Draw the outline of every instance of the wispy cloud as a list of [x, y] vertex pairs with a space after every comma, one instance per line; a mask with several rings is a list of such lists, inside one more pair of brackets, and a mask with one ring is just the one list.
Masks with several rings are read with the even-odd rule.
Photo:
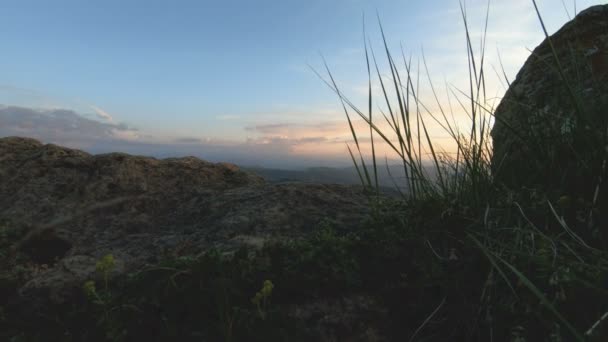
[[[86, 118], [73, 111], [60, 109], [52, 110], [38, 110], [20, 107], [0, 107], [0, 136], [23, 136], [35, 138], [42, 141], [85, 150], [92, 153], [102, 153], [118, 151], [140, 155], [148, 155], [158, 157], [175, 157], [191, 155], [211, 161], [227, 161], [242, 165], [255, 165], [268, 167], [293, 168], [316, 166], [348, 166], [350, 162], [346, 144], [352, 144], [352, 138], [346, 122], [330, 121], [313, 125], [290, 123], [270, 123], [248, 126], [252, 136], [244, 140], [213, 139], [193, 136], [161, 137], [142, 132], [122, 124], [102, 122]], [[361, 134], [359, 141], [362, 152], [368, 156], [370, 149], [369, 130], [361, 120], [356, 120], [355, 127]], [[388, 148], [376, 140], [378, 155], [394, 157]]]
[[240, 119], [241, 117], [240, 115], [230, 114], [227, 114], [223, 115], [219, 115], [215, 117], [216, 119], [221, 121], [236, 120]]
[[265, 124], [249, 125], [245, 127], [245, 131], [259, 133], [267, 135], [277, 135], [295, 137], [304, 137], [312, 135], [317, 135], [321, 134], [331, 136], [338, 135], [342, 135], [346, 132], [348, 132], [347, 128], [347, 124], [345, 120], [340, 121], [327, 121], [314, 124], [308, 124], [295, 122], [283, 123], [269, 123]]
[[108, 113], [102, 109], [94, 105], [90, 105], [90, 108], [93, 109], [93, 110], [99, 118], [103, 119], [109, 122], [113, 122], [114, 120], [112, 116]]
[[138, 131], [123, 124], [105, 123], [86, 118], [71, 110], [59, 109], [39, 110], [22, 107], [9, 106], [0, 109], [0, 136], [9, 136], [13, 135], [33, 137], [41, 140], [60, 144], [65, 143], [117, 140], [136, 140], [138, 136]]
[[[122, 124], [97, 121], [87, 118], [72, 110], [58, 109], [41, 110], [23, 107], [10, 106], [0, 107], [0, 137], [11, 136], [21, 136], [34, 138], [46, 143], [51, 143], [85, 150], [92, 153], [104, 153], [118, 151], [140, 155], [148, 155], [158, 157], [175, 157], [191, 155], [212, 161], [228, 161], [243, 165], [253, 165], [284, 168], [293, 168], [323, 165], [332, 166], [349, 164], [344, 146], [338, 139], [328, 138], [320, 134], [312, 135], [313, 129], [299, 137], [268, 135], [264, 134], [240, 141], [215, 139], [200, 137], [161, 137], [152, 135]], [[257, 127], [268, 134], [284, 125], [271, 125]]]
[[172, 141], [175, 143], [180, 144], [199, 144], [203, 143], [203, 140], [199, 138], [185, 137], [181, 138], [176, 138]]

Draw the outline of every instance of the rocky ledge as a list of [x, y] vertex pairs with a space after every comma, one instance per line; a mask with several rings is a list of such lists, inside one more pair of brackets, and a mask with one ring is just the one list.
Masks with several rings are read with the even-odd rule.
[[10, 137], [0, 139], [0, 222], [10, 222], [11, 227], [19, 227], [23, 235], [14, 252], [25, 254], [41, 268], [19, 291], [25, 296], [44, 294], [54, 302], [64, 302], [68, 294], [94, 275], [96, 263], [103, 255], [112, 254], [118, 262], [114, 274], [121, 275], [157, 261], [163, 255], [196, 255], [212, 248], [228, 251], [243, 245], [261, 245], [269, 239], [289, 239], [301, 237], [327, 219], [346, 230], [358, 228], [367, 212], [365, 195], [358, 188], [338, 185], [292, 184], [268, 184], [260, 177], [227, 163], [212, 163], [192, 157], [160, 159], [116, 153], [95, 155], [26, 138]]

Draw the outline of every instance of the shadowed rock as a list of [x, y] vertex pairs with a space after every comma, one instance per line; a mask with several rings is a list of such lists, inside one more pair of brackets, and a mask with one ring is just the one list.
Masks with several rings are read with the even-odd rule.
[[494, 148], [493, 167], [496, 178], [511, 187], [529, 186], [561, 189], [566, 192], [582, 191], [589, 196], [598, 180], [589, 176], [600, 174], [601, 162], [605, 157], [605, 149], [608, 115], [608, 5], [598, 5], [583, 11], [550, 38], [557, 56], [553, 54], [549, 40], [545, 40], [532, 53], [509, 88], [495, 112], [496, 122], [492, 131]]
[[95, 264], [105, 254], [112, 254], [119, 263], [115, 273], [120, 274], [157, 261], [162, 254], [195, 255], [211, 248], [230, 250], [245, 244], [259, 246], [269, 239], [298, 238], [314, 229], [323, 220], [333, 221], [344, 230], [357, 229], [366, 214], [366, 198], [357, 188], [337, 185], [291, 184], [270, 185], [254, 174], [240, 170], [237, 166], [225, 163], [214, 164], [192, 157], [160, 160], [117, 153], [97, 155], [49, 144], [45, 145], [33, 139], [11, 137], [0, 139], [0, 222], [6, 220], [26, 230], [24, 236], [17, 245], [18, 252], [26, 254], [36, 263], [47, 264], [49, 269], [34, 276], [22, 289], [22, 294], [36, 296], [43, 293], [56, 302], [64, 302], [70, 291], [95, 275]]

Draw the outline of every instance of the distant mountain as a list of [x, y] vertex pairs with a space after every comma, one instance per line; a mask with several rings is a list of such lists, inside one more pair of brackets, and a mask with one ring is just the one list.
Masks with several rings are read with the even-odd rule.
[[[294, 182], [309, 183], [332, 184], [361, 185], [361, 181], [355, 167], [338, 168], [324, 167], [313, 167], [300, 170], [292, 170], [276, 169], [257, 167], [245, 167], [243, 168], [260, 176], [270, 183], [283, 183]], [[395, 191], [397, 187], [402, 191], [406, 191], [408, 187], [404, 174], [403, 165], [389, 165], [390, 175], [386, 165], [378, 165], [378, 183], [381, 188], [389, 189]], [[428, 174], [434, 174], [432, 167], [426, 167]], [[369, 172], [373, 183], [373, 173], [372, 169], [368, 167]]]

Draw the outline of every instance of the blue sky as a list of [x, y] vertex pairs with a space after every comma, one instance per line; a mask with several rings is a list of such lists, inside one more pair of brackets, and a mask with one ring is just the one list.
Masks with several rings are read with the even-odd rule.
[[[273, 144], [288, 144], [279, 148], [290, 162], [323, 163], [330, 159], [346, 157], [344, 144], [330, 148], [322, 138], [334, 141], [348, 138], [338, 100], [306, 66], [322, 68], [319, 51], [326, 57], [343, 88], [355, 101], [362, 100], [366, 82], [362, 45], [362, 13], [366, 13], [370, 39], [379, 51], [380, 45], [375, 12], [380, 14], [392, 48], [402, 42], [408, 52], [418, 56], [423, 45], [433, 75], [440, 79], [463, 78], [457, 70], [466, 65], [463, 30], [457, 0], [410, 1], [406, 0], [238, 0], [209, 1], [201, 0], [115, 0], [97, 1], [67, 0], [5, 0], [0, 3], [0, 103], [46, 110], [59, 108], [72, 110], [84, 116], [105, 123], [126, 124], [137, 133], [117, 135], [116, 139], [142, 143], [169, 144], [181, 139], [198, 139], [208, 145], [232, 146], [233, 150], [269, 150], [258, 162], [273, 165]], [[491, 11], [488, 51], [500, 50], [509, 76], [513, 77], [528, 55], [526, 48], [533, 49], [543, 38], [529, 0], [493, 0]], [[552, 33], [569, 19], [561, 0], [538, 0]], [[480, 31], [486, 0], [468, 0], [466, 5], [471, 14], [473, 30]], [[604, 1], [578, 0], [578, 10]], [[235, 154], [226, 153], [225, 160], [240, 162]], [[564, 0], [572, 16], [573, 1]]]

